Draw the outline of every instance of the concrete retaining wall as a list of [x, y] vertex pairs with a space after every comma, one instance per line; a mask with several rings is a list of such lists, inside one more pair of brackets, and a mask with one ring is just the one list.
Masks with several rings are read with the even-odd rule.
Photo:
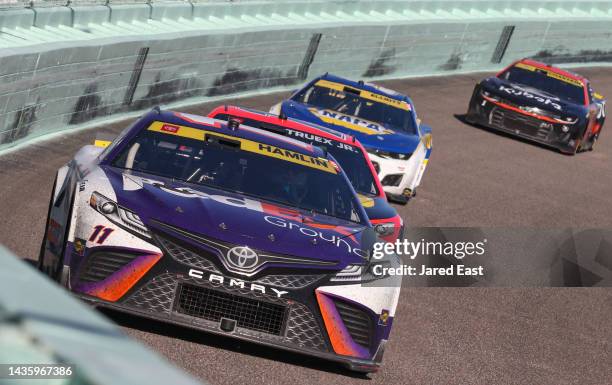
[[[390, 1], [260, 2], [220, 4], [162, 3], [133, 5], [50, 8], [36, 11], [20, 9], [0, 12], [0, 149], [40, 135], [66, 129], [100, 118], [191, 98], [214, 97], [278, 87], [295, 87], [308, 79], [327, 71], [343, 76], [367, 79], [438, 74], [497, 69], [521, 57], [536, 57], [555, 63], [598, 63], [612, 61], [612, 2], [545, 2], [546, 8], [528, 2], [482, 1], [447, 2]], [[22, 43], [5, 43], [12, 36], [23, 36]], [[510, 38], [504, 51], [500, 39], [504, 34]]]

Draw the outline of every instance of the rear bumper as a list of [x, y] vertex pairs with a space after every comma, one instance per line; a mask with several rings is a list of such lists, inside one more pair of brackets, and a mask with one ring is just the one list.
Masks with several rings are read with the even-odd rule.
[[574, 154], [581, 141], [581, 135], [582, 131], [579, 127], [580, 122], [570, 126], [538, 119], [535, 117], [517, 112], [483, 100], [476, 92], [470, 103], [466, 119], [470, 123], [477, 124], [483, 126], [555, 148], [564, 153]]

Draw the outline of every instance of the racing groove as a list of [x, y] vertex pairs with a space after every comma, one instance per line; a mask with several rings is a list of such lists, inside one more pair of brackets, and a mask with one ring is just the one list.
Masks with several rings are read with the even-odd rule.
[[[125, 327], [126, 333], [145, 343], [194, 375], [213, 384], [459, 384], [605, 384], [612, 379], [612, 290], [576, 288], [520, 289], [479, 288], [405, 288], [402, 293], [393, 332], [381, 372], [367, 380], [325, 362], [123, 315], [108, 314]], [[412, 79], [381, 82], [388, 86], [409, 94], [414, 100], [421, 119], [433, 127], [434, 147], [431, 161], [415, 201], [398, 208], [408, 226], [612, 227], [612, 121], [608, 122], [594, 151], [571, 157], [531, 144], [464, 124], [459, 116], [465, 113], [473, 86], [484, 74]], [[55, 171], [73, 155], [80, 146], [92, 142], [96, 131], [117, 133], [127, 122], [99, 129], [81, 132], [34, 144], [22, 150], [0, 157], [0, 242], [24, 258], [35, 259], [41, 239], [48, 199]], [[612, 98], [612, 68], [592, 68], [579, 71], [590, 77], [597, 91]], [[266, 109], [285, 94], [278, 94], [230, 101], [244, 106]], [[206, 114], [215, 103], [184, 109], [190, 112]]]

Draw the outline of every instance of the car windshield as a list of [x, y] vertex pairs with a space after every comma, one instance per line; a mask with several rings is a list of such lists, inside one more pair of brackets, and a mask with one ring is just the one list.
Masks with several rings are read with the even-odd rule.
[[500, 78], [515, 83], [528, 87], [534, 88], [566, 101], [579, 104], [584, 104], [584, 86], [578, 81], [566, 77], [555, 72], [537, 68], [532, 66], [519, 63], [513, 66], [500, 75]]
[[[336, 166], [329, 160], [310, 156], [270, 145], [182, 126], [171, 125], [155, 121], [148, 129], [144, 130], [123, 149], [110, 164], [116, 167], [132, 170], [233, 192], [313, 212], [355, 222], [362, 223], [357, 199], [347, 180], [336, 170]], [[185, 136], [180, 135], [184, 130]]]
[[[302, 103], [308, 104], [321, 109], [327, 109], [366, 120], [372, 122], [384, 125], [393, 130], [414, 135], [416, 131], [413, 121], [409, 105], [386, 97], [382, 95], [369, 93], [372, 97], [363, 97], [361, 91], [345, 87], [341, 90], [320, 85], [315, 84], [296, 95], [295, 100]], [[385, 103], [374, 99], [391, 101], [389, 103]]]
[[[238, 119], [245, 125], [279, 133], [310, 144], [325, 148], [339, 163], [355, 190], [359, 193], [366, 195], [378, 195], [379, 193], [372, 171], [368, 164], [364, 154], [358, 147], [354, 146], [331, 139], [281, 126], [248, 118], [239, 117]], [[219, 114], [214, 116], [215, 119], [228, 120], [228, 114]]]

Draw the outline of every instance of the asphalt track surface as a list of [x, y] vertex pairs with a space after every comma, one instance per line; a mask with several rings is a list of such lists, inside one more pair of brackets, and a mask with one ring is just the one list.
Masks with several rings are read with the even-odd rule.
[[[381, 371], [370, 377], [355, 375], [327, 362], [119, 314], [107, 314], [122, 326], [126, 333], [146, 344], [192, 374], [212, 384], [387, 384], [612, 384], [612, 289], [574, 288], [405, 288], [402, 293], [391, 338]], [[462, 123], [461, 116], [466, 110], [473, 86], [484, 74], [385, 81], [380, 83], [411, 95], [422, 120], [433, 127], [434, 148], [430, 164], [416, 198], [404, 207], [397, 207], [407, 224], [413, 226], [546, 227], [612, 227], [612, 130], [606, 126], [594, 151], [570, 156]], [[117, 133], [127, 122], [106, 127], [61, 136], [0, 157], [0, 242], [22, 257], [31, 259], [36, 256], [42, 235], [48, 199], [55, 171], [83, 145], [91, 143], [97, 131]], [[590, 77], [598, 92], [612, 97], [612, 68], [592, 68], [579, 71]], [[286, 94], [278, 94], [230, 101], [245, 106], [266, 109]], [[206, 104], [184, 110], [205, 115], [215, 104]]]

